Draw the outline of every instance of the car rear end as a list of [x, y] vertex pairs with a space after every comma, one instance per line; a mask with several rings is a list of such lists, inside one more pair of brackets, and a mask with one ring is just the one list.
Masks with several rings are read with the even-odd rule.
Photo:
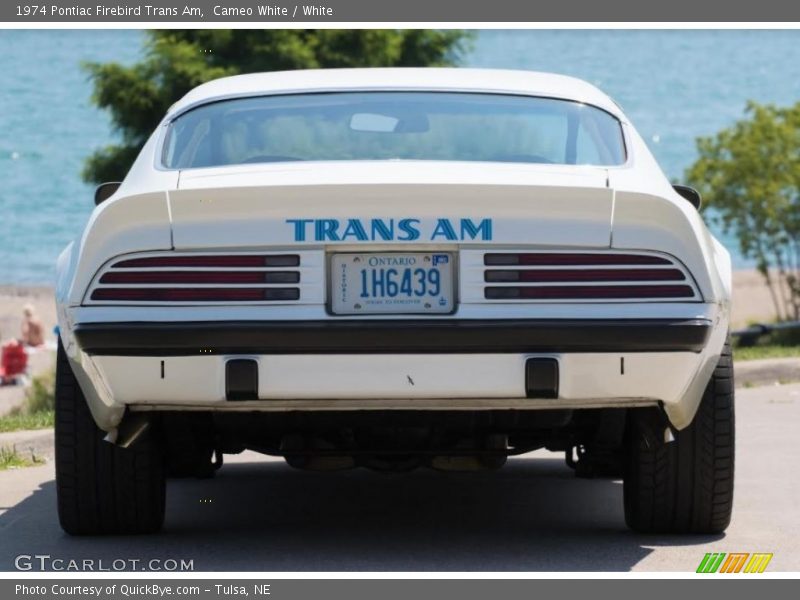
[[[348, 106], [347, 133], [361, 139], [350, 160], [319, 159], [312, 144], [302, 148], [311, 158], [300, 160], [270, 148], [229, 164], [197, 143], [198, 131], [213, 132], [222, 119], [240, 137], [218, 143], [231, 154], [259, 125], [247, 120], [265, 107], [246, 103], [218, 116], [189, 115], [183, 137], [168, 128], [155, 133], [119, 193], [96, 211], [83, 239], [63, 256], [59, 311], [64, 352], [98, 427], [120, 446], [134, 445], [141, 435], [158, 436], [170, 473], [203, 475], [226, 454], [249, 449], [284, 457], [292, 466], [322, 470], [361, 466], [394, 471], [423, 466], [454, 470], [495, 469], [511, 456], [544, 447], [566, 452], [568, 462], [583, 475], [621, 475], [625, 467], [625, 439], [632, 413], [652, 415], [664, 439], [691, 425], [726, 341], [728, 314], [727, 253], [711, 238], [693, 207], [673, 192], [659, 171], [647, 172], [649, 153], [627, 124], [605, 113], [587, 117], [582, 107], [539, 106], [533, 114], [546, 116], [545, 130], [564, 115], [566, 149], [546, 160], [549, 144], [506, 155], [469, 154], [441, 157], [438, 142], [428, 147], [433, 156], [405, 156], [407, 140], [439, 130], [434, 110], [423, 119], [411, 109], [428, 100], [414, 95], [392, 108], [392, 98], [303, 98], [303, 111], [324, 111], [326, 124]], [[595, 140], [608, 138], [608, 127], [618, 127], [618, 146], [602, 142], [587, 165], [577, 160], [576, 122]], [[400, 136], [390, 161], [370, 145], [388, 135]], [[148, 156], [157, 166], [148, 176], [166, 189], [158, 192], [137, 184], [135, 175], [149, 170]], [[294, 118], [295, 107], [285, 97], [268, 110]], [[481, 96], [459, 111], [492, 112]], [[516, 98], [502, 114], [520, 115]]]
[[[261, 185], [229, 186], [226, 175], [206, 173], [197, 182], [185, 174], [181, 189], [169, 193], [173, 250], [122, 253], [99, 264], [75, 306], [68, 308], [73, 325], [66, 333], [106, 405], [133, 412], [193, 412], [211, 415], [259, 413], [265, 424], [280, 423], [299, 412], [351, 419], [375, 410], [391, 423], [390, 411], [415, 412], [421, 424], [438, 412], [509, 414], [531, 422], [557, 414], [567, 420], [575, 410], [662, 406], [678, 418], [692, 410], [686, 396], [714, 353], [712, 339], [725, 327], [722, 304], [706, 301], [699, 279], [680, 258], [659, 248], [613, 248], [613, 191], [604, 186], [605, 176], [588, 169], [579, 188], [574, 174], [520, 174], [520, 167], [483, 168], [481, 178], [452, 164], [447, 179], [435, 174], [429, 165], [398, 165], [390, 178], [418, 178], [424, 183], [306, 183], [307, 168], [268, 167], [245, 174]], [[343, 166], [314, 166], [314, 176], [344, 179]], [[279, 435], [264, 446], [280, 455]], [[487, 181], [519, 177], [514, 185]], [[387, 165], [370, 165], [387, 177]], [[362, 164], [354, 176], [363, 177], [366, 169]]]

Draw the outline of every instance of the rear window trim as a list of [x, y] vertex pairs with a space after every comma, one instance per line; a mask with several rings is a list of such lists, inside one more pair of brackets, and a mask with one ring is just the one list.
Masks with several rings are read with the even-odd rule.
[[[569, 102], [593, 108], [607, 114], [619, 124], [621, 147], [624, 159], [621, 163], [613, 165], [589, 165], [597, 168], [610, 169], [617, 169], [630, 166], [631, 156], [627, 130], [629, 124], [624, 118], [608, 109], [593, 103], [565, 96], [535, 94], [516, 91], [473, 89], [436, 89], [411, 87], [395, 88], [380, 88], [302, 89], [264, 93], [263, 92], [234, 94], [207, 98], [191, 103], [165, 118], [159, 128], [154, 167], [159, 171], [176, 172], [226, 168], [243, 166], [238, 164], [191, 167], [171, 167], [166, 165], [165, 160], [168, 149], [168, 136], [171, 125], [179, 118], [197, 109], [232, 100], [305, 95], [321, 95], [345, 93], [421, 93], [476, 94], [522, 97]], [[383, 162], [380, 160], [373, 161], [357, 160], [307, 160], [298, 162], [305, 164], [333, 162]], [[517, 164], [535, 168], [542, 165], [535, 163], [505, 163], [487, 160], [485, 164]], [[459, 161], [410, 159], [405, 162], [431, 162], [450, 163]], [[550, 166], [582, 168], [587, 165], [558, 164]], [[267, 163], [271, 164], [288, 164], [286, 163]]]

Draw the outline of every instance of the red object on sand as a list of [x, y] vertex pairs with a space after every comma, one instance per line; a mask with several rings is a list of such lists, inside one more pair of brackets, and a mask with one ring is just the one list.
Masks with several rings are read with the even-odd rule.
[[12, 340], [2, 345], [2, 352], [0, 358], [0, 378], [4, 381], [15, 378], [25, 373], [28, 361], [28, 356], [24, 346], [16, 340]]

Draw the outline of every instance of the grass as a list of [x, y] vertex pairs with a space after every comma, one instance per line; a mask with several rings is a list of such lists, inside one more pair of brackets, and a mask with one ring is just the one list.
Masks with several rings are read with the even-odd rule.
[[0, 433], [24, 430], [32, 430], [50, 428], [54, 426], [54, 411], [50, 410], [27, 414], [21, 413], [7, 415], [0, 418]]
[[800, 357], [800, 346], [787, 346], [770, 344], [747, 347], [734, 348], [734, 358], [738, 361], [743, 361], [772, 358]]
[[733, 357], [737, 360], [757, 360], [761, 358], [795, 358], [800, 357], [800, 346], [779, 346], [776, 344], [766, 344], [762, 346], [749, 346], [745, 348], [734, 348], [733, 353]]
[[[31, 385], [26, 391], [26, 396], [24, 404], [14, 409], [7, 415], [0, 418], [0, 433], [24, 430], [44, 429], [53, 427], [55, 411], [54, 385], [55, 375], [53, 371], [33, 378]], [[15, 447], [0, 447], [0, 471], [38, 465], [45, 461], [31, 452], [29, 456], [19, 453]]]
[[737, 343], [734, 347], [734, 359], [740, 361], [774, 358], [800, 357], [800, 329], [776, 331], [760, 337], [754, 345], [742, 346]]
[[18, 453], [15, 447], [0, 447], [0, 471], [26, 467], [42, 464], [42, 460], [32, 453], [29, 458]]
[[26, 393], [26, 398], [24, 404], [12, 410], [8, 415], [0, 417], [0, 433], [23, 430], [51, 428], [54, 424], [54, 371], [34, 377]]
[[53, 370], [33, 378], [30, 387], [27, 391], [25, 404], [17, 410], [22, 413], [34, 414], [44, 412], [52, 412], [55, 407], [55, 373]]

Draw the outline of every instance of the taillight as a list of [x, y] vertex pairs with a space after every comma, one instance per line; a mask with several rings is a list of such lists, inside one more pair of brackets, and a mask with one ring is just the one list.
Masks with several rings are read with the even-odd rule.
[[300, 254], [237, 254], [221, 255], [195, 254], [169, 255], [165, 254], [124, 259], [113, 263], [101, 273], [89, 295], [89, 300], [96, 302], [158, 303], [219, 302], [273, 302], [298, 301], [300, 297]]
[[483, 297], [488, 300], [540, 300], [544, 301], [627, 300], [693, 300], [699, 297], [691, 278], [682, 266], [666, 256], [642, 253], [598, 252], [505, 252], [501, 253], [484, 253], [483, 258], [483, 279]]

